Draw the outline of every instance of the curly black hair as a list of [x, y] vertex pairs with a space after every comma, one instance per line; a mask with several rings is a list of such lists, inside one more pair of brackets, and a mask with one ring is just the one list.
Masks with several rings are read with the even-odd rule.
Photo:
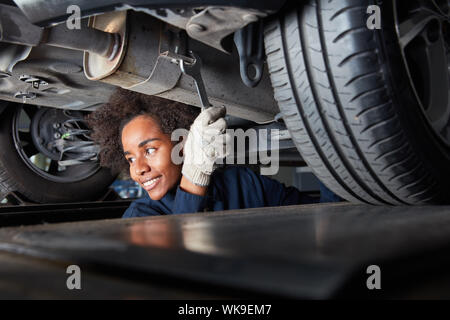
[[122, 172], [130, 166], [123, 156], [123, 150], [121, 142], [121, 133], [124, 126], [133, 119], [140, 115], [147, 115], [152, 117], [160, 126], [162, 132], [169, 135], [175, 130], [179, 128], [189, 129], [192, 123], [200, 112], [199, 108], [155, 96], [151, 96], [119, 88], [117, 88], [110, 97], [108, 102], [87, 116], [86, 120], [88, 125], [92, 130], [91, 138], [100, 146], [99, 159], [102, 166], [111, 168], [113, 172]]

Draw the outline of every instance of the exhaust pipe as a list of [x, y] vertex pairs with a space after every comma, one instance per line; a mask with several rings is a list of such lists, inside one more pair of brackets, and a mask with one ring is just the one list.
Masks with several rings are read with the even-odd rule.
[[121, 46], [121, 36], [117, 33], [111, 33], [87, 27], [71, 30], [67, 28], [66, 24], [60, 24], [54, 27], [46, 28], [41, 28], [30, 23], [20, 9], [16, 7], [0, 4], [0, 41], [8, 43], [24, 45], [33, 47], [44, 44], [52, 46], [82, 51], [86, 51], [90, 53], [96, 54], [109, 60], [113, 60], [118, 53]]

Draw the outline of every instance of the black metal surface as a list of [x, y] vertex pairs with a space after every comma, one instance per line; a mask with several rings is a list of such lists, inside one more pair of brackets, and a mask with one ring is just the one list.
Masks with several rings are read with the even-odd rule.
[[108, 219], [120, 218], [128, 207], [131, 201], [129, 200], [117, 200], [115, 201], [85, 202], [81, 203], [47, 204], [26, 205], [0, 206], [0, 227], [6, 227], [30, 225], [77, 221]]
[[67, 8], [72, 5], [78, 5], [81, 9], [81, 13], [83, 17], [114, 10], [117, 8], [124, 8], [126, 4], [130, 8], [142, 9], [143, 8], [151, 9], [166, 8], [187, 8], [207, 6], [224, 6], [228, 7], [232, 6], [246, 8], [257, 9], [272, 12], [279, 10], [286, 1], [274, 0], [213, 0], [152, 0], [98, 0], [94, 1], [88, 0], [61, 0], [57, 1], [39, 0], [13, 0], [28, 18], [31, 22], [40, 26], [47, 26], [52, 23], [63, 22], [71, 15], [67, 13]]
[[218, 295], [213, 292], [195, 291], [190, 288], [183, 288], [179, 286], [175, 288], [168, 287], [167, 283], [153, 284], [143, 283], [141, 279], [130, 280], [114, 277], [105, 272], [101, 272], [82, 270], [81, 290], [68, 290], [65, 284], [68, 276], [66, 270], [70, 263], [63, 261], [55, 262], [16, 254], [0, 252], [0, 299], [117, 299], [212, 299], [221, 299], [228, 298], [228, 296]]
[[[306, 298], [321, 298], [353, 296], [361, 297], [368, 292], [366, 285], [366, 268], [373, 264], [379, 265], [382, 272], [382, 290], [395, 296], [400, 289], [408, 288], [410, 294], [420, 294], [428, 280], [439, 275], [448, 280], [448, 267], [450, 263], [447, 252], [450, 247], [450, 207], [376, 207], [341, 203], [241, 210], [237, 211], [192, 214], [61, 224], [16, 228], [0, 228], [0, 250], [58, 261], [65, 261], [77, 264], [83, 270], [105, 270], [121, 279], [126, 279], [132, 275], [151, 285], [158, 278], [178, 287], [189, 282], [192, 289], [196, 284], [216, 288], [214, 292], [219, 293], [223, 288], [234, 289], [236, 294], [252, 297], [256, 294], [283, 297]], [[441, 286], [450, 282], [437, 281]]]

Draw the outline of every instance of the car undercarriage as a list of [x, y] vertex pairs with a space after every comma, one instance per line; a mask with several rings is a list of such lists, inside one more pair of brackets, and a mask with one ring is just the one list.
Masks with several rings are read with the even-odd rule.
[[[407, 205], [448, 203], [450, 144], [450, 92], [449, 1], [413, 1], [408, 4], [393, 0], [380, 4], [367, 0], [347, 0], [339, 3], [316, 0], [298, 2], [284, 1], [113, 1], [35, 1], [15, 0], [0, 3], [1, 40], [0, 45], [0, 87], [2, 138], [1, 144], [9, 153], [0, 158], [0, 193], [18, 192], [32, 202], [65, 202], [78, 194], [75, 200], [96, 200], [115, 176], [98, 166], [97, 151], [82, 118], [106, 102], [115, 88], [119, 87], [200, 107], [202, 101], [192, 78], [180, 70], [180, 60], [190, 61], [190, 51], [202, 58], [201, 74], [209, 102], [214, 106], [226, 106], [229, 124], [237, 128], [257, 128], [262, 125], [276, 125], [288, 134], [291, 148], [299, 150], [295, 160], [307, 164], [321, 181], [341, 197], [356, 203]], [[40, 166], [36, 166], [36, 157], [45, 158]], [[370, 26], [369, 21], [378, 18], [380, 23]]]

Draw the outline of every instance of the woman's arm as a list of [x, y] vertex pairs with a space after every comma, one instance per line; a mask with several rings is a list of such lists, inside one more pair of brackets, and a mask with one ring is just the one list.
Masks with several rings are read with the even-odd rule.
[[297, 188], [293, 187], [287, 187], [283, 184], [277, 181], [272, 179], [265, 176], [260, 176], [266, 196], [270, 203], [270, 205], [279, 205], [277, 206], [289, 205], [304, 204], [322, 202], [338, 202], [343, 200], [340, 197], [336, 195], [330, 190], [319, 180], [320, 192], [321, 195], [320, 200], [301, 193]]
[[295, 205], [303, 203], [301, 194], [297, 188], [293, 187], [287, 187], [283, 184], [276, 180], [266, 177], [267, 176], [258, 175], [259, 181], [260, 179], [265, 194], [265, 198], [267, 201], [269, 206], [276, 206]]
[[180, 184], [180, 188], [185, 192], [195, 195], [200, 196], [205, 196], [207, 189], [207, 187], [201, 186], [196, 185], [188, 180], [186, 177], [182, 176]]
[[[207, 205], [206, 188], [203, 188], [206, 190], [196, 190], [192, 193], [182, 189], [182, 185], [181, 182], [177, 189], [175, 197], [172, 208], [172, 214], [193, 213], [200, 212], [204, 211]], [[194, 185], [193, 185], [195, 187], [199, 187]], [[197, 191], [200, 192], [193, 193]]]

